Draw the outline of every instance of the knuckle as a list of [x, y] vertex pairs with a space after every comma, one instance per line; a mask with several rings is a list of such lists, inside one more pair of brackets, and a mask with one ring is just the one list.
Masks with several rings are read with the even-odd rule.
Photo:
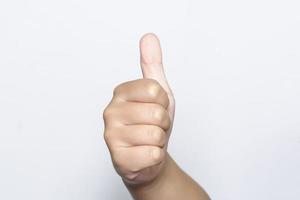
[[139, 166], [134, 165], [129, 168], [127, 168], [127, 172], [128, 171], [131, 173], [135, 173], [139, 171], [141, 169], [137, 167]]
[[156, 163], [160, 162], [163, 158], [164, 154], [164, 153], [162, 149], [158, 147], [155, 147], [151, 149], [150, 152], [151, 159]]
[[152, 116], [154, 119], [155, 120], [159, 123], [162, 123], [164, 120], [166, 116], [166, 112], [165, 109], [160, 106], [154, 106], [156, 107], [152, 109]]
[[107, 130], [105, 130], [103, 134], [103, 136], [104, 140], [109, 148], [114, 145], [112, 145], [112, 144], [114, 140], [112, 132], [111, 132]]
[[118, 85], [113, 89], [113, 96], [117, 96], [119, 94], [121, 87], [122, 89], [123, 83], [122, 83]]
[[106, 130], [103, 134], [103, 138], [106, 143], [108, 144], [108, 143], [110, 139], [110, 137], [107, 131]]
[[152, 116], [155, 120], [160, 122], [160, 120], [161, 122], [163, 117], [163, 113], [162, 109], [161, 109], [158, 107], [154, 107], [152, 110]]
[[139, 173], [129, 171], [129, 173], [124, 174], [123, 177], [128, 181], [134, 181], [138, 174]]
[[122, 170], [124, 169], [124, 163], [122, 157], [121, 158], [120, 153], [116, 152], [113, 152], [115, 153], [111, 153], [113, 154], [111, 155], [113, 163], [115, 168]]
[[171, 121], [169, 117], [169, 115], [167, 115], [166, 120], [165, 118], [164, 125], [165, 129], [167, 129], [168, 130], [171, 126]]
[[112, 158], [113, 164], [114, 166], [117, 170], [118, 171], [124, 175], [124, 173], [128, 172], [131, 173], [137, 172], [139, 170], [136, 165], [129, 165], [127, 160], [126, 159], [126, 155], [125, 157], [124, 152], [120, 152], [123, 150], [117, 149], [119, 150], [115, 149], [111, 156]]
[[160, 85], [157, 81], [152, 79], [148, 79], [147, 82], [146, 89], [147, 87], [147, 92], [150, 97], [155, 98], [159, 97], [162, 91], [162, 89]]
[[104, 109], [103, 114], [103, 118], [106, 119], [110, 117], [113, 113], [113, 108], [112, 110], [111, 106], [108, 106]]
[[163, 146], [165, 142], [166, 136], [163, 130], [159, 127], [154, 127], [156, 128], [153, 128], [149, 131], [151, 139], [152, 139], [154, 143], [160, 146]]
[[170, 101], [166, 92], [164, 90], [165, 95], [164, 93], [164, 99], [163, 97], [164, 103], [164, 104], [167, 108], [169, 106], [170, 102]]

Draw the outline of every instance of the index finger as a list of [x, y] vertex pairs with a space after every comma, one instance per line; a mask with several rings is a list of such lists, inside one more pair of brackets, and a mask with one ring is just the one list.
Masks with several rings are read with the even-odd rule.
[[167, 94], [163, 88], [156, 80], [150, 79], [139, 79], [137, 80], [129, 81], [121, 84], [115, 88], [114, 93], [114, 99], [118, 101], [130, 101], [135, 102], [152, 103], [156, 103], [161, 105], [166, 108], [168, 107], [169, 103], [168, 95]]

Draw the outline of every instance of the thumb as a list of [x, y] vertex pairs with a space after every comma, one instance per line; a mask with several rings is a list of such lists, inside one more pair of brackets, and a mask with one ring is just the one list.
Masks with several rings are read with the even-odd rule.
[[147, 33], [141, 38], [140, 43], [140, 60], [143, 76], [143, 78], [152, 79], [158, 81], [168, 94], [172, 94], [171, 90], [167, 82], [162, 62], [162, 53], [160, 43], [158, 38], [155, 34], [151, 33]]
[[167, 93], [169, 98], [170, 103], [169, 107], [169, 111], [172, 118], [174, 115], [174, 103], [175, 105], [173, 94], [167, 81], [162, 62], [162, 52], [159, 40], [157, 36], [155, 34], [151, 33], [147, 33], [141, 38], [140, 43], [140, 60], [143, 76], [143, 78], [152, 79], [157, 80]]

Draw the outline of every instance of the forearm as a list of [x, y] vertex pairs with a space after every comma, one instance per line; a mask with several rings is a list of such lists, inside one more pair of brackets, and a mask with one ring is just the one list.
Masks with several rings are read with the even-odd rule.
[[176, 200], [183, 200], [181, 199], [190, 200], [208, 200], [210, 199], [204, 190], [189, 176], [182, 170], [179, 167], [171, 157], [168, 153], [165, 163], [164, 168], [159, 176], [150, 183], [143, 185], [134, 186], [134, 185], [125, 184], [135, 200], [171, 200], [169, 199]]

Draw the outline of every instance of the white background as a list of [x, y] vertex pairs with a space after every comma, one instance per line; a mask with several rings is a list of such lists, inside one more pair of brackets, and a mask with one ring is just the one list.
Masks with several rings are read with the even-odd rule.
[[180, 165], [185, 170], [204, 187], [214, 200], [298, 200], [300, 196], [300, 5], [299, 0], [258, 0], [246, 1], [230, 0], [200, 1], [154, 0], [150, 1], [132, 0], [122, 1], [80, 0], [54, 0], [50, 1], [30, 0], [1, 0], [0, 8], [0, 199], [11, 200], [23, 199], [28, 200], [129, 200], [130, 196], [113, 170], [108, 152], [102, 138], [102, 111], [110, 99], [112, 90], [118, 83], [142, 77], [139, 66], [138, 39], [146, 32], [154, 32], [160, 36], [164, 51], [164, 61], [168, 78], [177, 99], [176, 119], [170, 144], [170, 152]]

